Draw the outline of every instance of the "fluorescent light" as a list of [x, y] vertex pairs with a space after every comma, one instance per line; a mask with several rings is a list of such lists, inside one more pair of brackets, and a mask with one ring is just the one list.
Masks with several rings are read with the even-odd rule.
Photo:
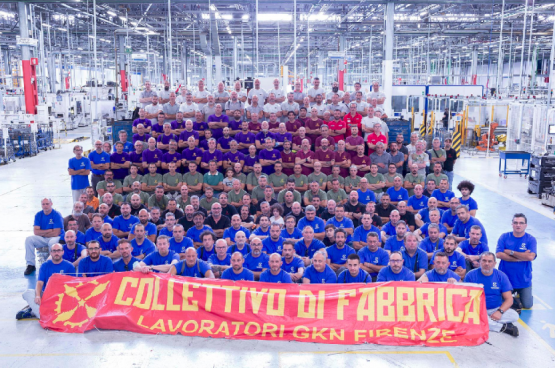
[[231, 14], [223, 14], [222, 16], [221, 14], [221, 19], [227, 20], [231, 20], [233, 19], [233, 15]]
[[117, 14], [111, 11], [108, 11], [107, 13], [112, 16], [115, 17], [117, 16]]
[[127, 22], [127, 18], [122, 16], [119, 16], [119, 19], [125, 22], [126, 20]]
[[259, 13], [258, 16], [258, 21], [271, 21], [269, 22], [282, 21], [291, 22], [292, 20], [292, 15], [287, 13]]
[[242, 20], [249, 20], [249, 14], [245, 14], [242, 16]]

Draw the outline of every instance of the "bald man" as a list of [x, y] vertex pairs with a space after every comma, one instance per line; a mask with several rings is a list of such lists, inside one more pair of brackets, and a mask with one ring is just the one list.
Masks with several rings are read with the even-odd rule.
[[282, 264], [282, 257], [277, 253], [272, 253], [269, 258], [269, 266], [270, 268], [262, 272], [260, 276], [260, 282], [279, 283], [292, 283], [291, 276], [281, 268]]
[[172, 265], [169, 272], [173, 276], [177, 275], [191, 277], [215, 279], [214, 275], [209, 264], [206, 262], [197, 258], [197, 252], [195, 248], [187, 248], [185, 255], [185, 260], [180, 261]]

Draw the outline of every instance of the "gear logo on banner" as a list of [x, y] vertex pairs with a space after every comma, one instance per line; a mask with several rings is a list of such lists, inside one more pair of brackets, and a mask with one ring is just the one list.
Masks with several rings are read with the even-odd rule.
[[109, 281], [100, 285], [95, 279], [93, 281], [85, 283], [81, 283], [75, 287], [64, 284], [64, 292], [57, 295], [58, 299], [55, 303], [56, 307], [54, 310], [56, 314], [56, 318], [52, 323], [57, 323], [62, 322], [64, 326], [72, 328], [81, 327], [96, 315], [97, 309], [88, 305], [87, 302], [101, 295], [106, 291]]

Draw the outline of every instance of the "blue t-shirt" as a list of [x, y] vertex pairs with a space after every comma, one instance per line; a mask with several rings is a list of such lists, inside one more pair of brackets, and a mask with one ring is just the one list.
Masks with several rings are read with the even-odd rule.
[[132, 252], [132, 256], [138, 256], [142, 254], [147, 255], [155, 251], [156, 249], [155, 244], [145, 237], [142, 244], [139, 246], [136, 239], [131, 240], [131, 244], [133, 248]]
[[[143, 261], [146, 265], [151, 266], [162, 265], [166, 265], [171, 264], [173, 260], [179, 261], [179, 255], [172, 251], [169, 251], [167, 255], [166, 256], [162, 256], [159, 252], [160, 251], [156, 251], [151, 253], [143, 259]], [[154, 272], [159, 272], [155, 270], [154, 270]]]
[[[94, 150], [89, 153], [88, 158], [91, 162], [97, 165], [102, 164], [110, 163], [110, 154], [107, 153], [103, 151], [99, 154]], [[104, 174], [105, 170], [90, 169], [92, 173], [98, 175], [102, 175]]]
[[441, 218], [441, 222], [442, 224], [446, 224], [450, 227], [453, 227], [455, 223], [458, 219], [457, 215], [452, 213], [451, 210], [446, 210], [443, 214]]
[[[147, 237], [151, 235], [157, 235], [157, 227], [153, 223], [149, 222], [145, 225], [144, 224], [145, 232], [145, 237]], [[135, 228], [138, 223], [134, 224], [133, 225], [130, 232], [131, 234], [135, 234], [134, 233]]]
[[[86, 244], [86, 239], [85, 234], [80, 231], [77, 230], [76, 233], [76, 243], [84, 245]], [[60, 237], [60, 242], [63, 241], [65, 241], [65, 232], [63, 237]]]
[[[428, 207], [425, 208], [420, 210], [419, 210], [418, 214], [422, 215], [421, 216], [421, 218], [424, 223], [428, 223], [430, 222], [429, 215], [429, 211], [430, 211]], [[440, 214], [440, 218], [442, 217], [444, 212], [443, 210], [438, 208], [438, 210]]]
[[231, 263], [231, 255], [226, 253], [226, 255], [224, 259], [222, 260], [220, 260], [216, 254], [211, 255], [208, 260], [208, 263], [212, 265], [220, 265], [229, 266]]
[[[331, 218], [326, 221], [326, 226], [327, 224], [331, 224], [333, 225], [337, 228], [348, 229], [353, 229], [354, 231], [354, 225], [352, 220], [346, 217], [345, 217], [340, 221], [339, 221], [334, 217]], [[347, 237], [346, 241], [348, 242], [352, 241], [352, 237], [351, 235], [347, 235]]]
[[67, 246], [67, 244], [63, 245], [64, 254], [63, 255], [63, 259], [70, 262], [71, 263], [75, 262], [81, 255], [82, 251], [86, 249], [85, 245], [79, 244], [77, 243], [74, 248], [74, 249], [70, 250]]
[[195, 242], [201, 242], [200, 237], [200, 236], [203, 232], [208, 231], [213, 232], [213, 231], [209, 226], [205, 225], [204, 224], [200, 230], [196, 228], [196, 226], [190, 227], [187, 231], [186, 236]]
[[391, 253], [404, 250], [404, 238], [400, 240], [397, 239], [397, 236], [390, 236], [386, 241], [384, 247], [385, 250], [389, 250]]
[[465, 282], [472, 283], [481, 284], [483, 285], [486, 298], [486, 308], [489, 309], [499, 308], [503, 302], [502, 293], [509, 291], [512, 291], [513, 288], [506, 274], [505, 273], [494, 268], [492, 274], [486, 277], [479, 268], [466, 273]]
[[422, 249], [418, 248], [412, 257], [408, 255], [407, 250], [402, 251], [402, 255], [404, 262], [404, 267], [405, 267], [414, 273], [419, 272], [421, 268], [425, 270], [428, 269], [428, 257], [426, 253]]
[[335, 243], [334, 245], [327, 247], [326, 250], [328, 257], [333, 264], [344, 265], [347, 261], [347, 257], [351, 254], [355, 254], [356, 252], [355, 250], [346, 244], [344, 244], [343, 248], [339, 249]]
[[337, 283], [337, 277], [334, 271], [326, 264], [323, 272], [319, 272], [315, 269], [313, 265], [311, 265], [306, 268], [303, 278], [307, 278], [310, 282], [312, 284], [336, 283]]
[[303, 217], [298, 221], [297, 228], [302, 231], [306, 226], [311, 226], [314, 230], [314, 234], [320, 233], [324, 233], [325, 231], [325, 225], [324, 221], [320, 218], [315, 216], [314, 220], [310, 221], [305, 218], [307, 217]]
[[[464, 255], [463, 255], [459, 252], [455, 251], [451, 256], [448, 256], [449, 262], [450, 262], [449, 269], [455, 271], [459, 266], [463, 268], [464, 270], [466, 267], [466, 261]], [[430, 265], [433, 265], [436, 253], [443, 251], [444, 250], [437, 250], [439, 251], [435, 251], [430, 260]]]
[[221, 279], [223, 279], [235, 281], [254, 281], [254, 276], [253, 272], [245, 268], [242, 269], [241, 273], [237, 274], [234, 271], [231, 267], [227, 269], [222, 273]]
[[[76, 171], [84, 169], [87, 170], [91, 170], [91, 165], [90, 160], [86, 157], [82, 157], [80, 160], [74, 157], [69, 160], [68, 165], [68, 169], [72, 169]], [[88, 175], [71, 175], [71, 190], [79, 190], [84, 189], [90, 186]]]
[[[203, 278], [205, 277], [207, 271], [210, 271], [211, 269], [210, 265], [204, 261], [198, 259], [195, 264], [191, 268], [186, 264], [186, 260], [182, 260], [174, 265], [177, 271], [177, 275], [190, 277]], [[183, 265], [185, 266], [182, 274]]]
[[460, 201], [461, 205], [465, 205], [468, 206], [469, 211], [474, 210], [478, 210], [478, 205], [476, 201], [471, 197], [470, 196], [467, 200], [463, 200], [461, 196]]
[[[396, 226], [394, 226], [390, 223], [392, 222], [388, 222], [382, 227], [381, 231], [385, 232], [388, 236], [396, 236]], [[407, 225], [406, 230], [408, 232], [410, 231]]]
[[170, 237], [170, 238], [173, 237], [173, 231], [171, 231], [166, 227], [165, 227], [161, 229], [159, 233], [159, 237], [160, 235], [164, 235]]
[[281, 268], [285, 271], [289, 273], [297, 273], [300, 268], [305, 268], [304, 263], [301, 258], [300, 259], [298, 256], [294, 256], [290, 263], [287, 263], [285, 258], [283, 256], [282, 259], [282, 264]]
[[197, 249], [197, 255], [198, 259], [205, 261], [209, 261], [208, 260], [212, 255], [216, 254], [215, 247], [214, 245], [210, 251], [209, 251], [203, 246], [202, 246]]
[[453, 278], [457, 280], [458, 281], [460, 281], [460, 278], [456, 273], [449, 269], [447, 269], [447, 272], [443, 275], [441, 275], [434, 270], [427, 271], [425, 274], [426, 274], [428, 278], [428, 282], [447, 282], [448, 278]]
[[119, 259], [119, 260], [113, 263], [114, 272], [120, 272], [133, 271], [133, 266], [135, 262], [140, 262], [142, 261], [132, 256], [128, 264], [126, 265], [123, 259]]
[[391, 187], [387, 189], [387, 194], [389, 194], [391, 201], [395, 202], [404, 201], [408, 201], [409, 199], [408, 191], [405, 188], [401, 187], [397, 190], [396, 191], [394, 187]]
[[423, 195], [419, 198], [418, 197], [417, 199], [415, 195], [412, 195], [408, 200], [407, 206], [412, 206], [413, 210], [418, 210], [418, 211], [427, 207], [428, 200], [429, 198]]
[[[372, 252], [368, 247], [363, 247], [358, 253], [360, 260], [361, 264], [365, 263], [369, 263], [375, 265], [379, 265], [384, 266], [388, 265], [389, 261], [389, 255], [386, 250], [378, 247], [376, 251]], [[372, 277], [377, 276], [378, 272], [375, 272], [370, 274]]]
[[[126, 141], [124, 144], [122, 141], [123, 145], [123, 152], [128, 153], [130, 153], [134, 151], [134, 148], [133, 143]], [[113, 153], [116, 153], [117, 151], [115, 145], [114, 145], [113, 149]]]
[[61, 214], [56, 210], [52, 209], [50, 214], [46, 215], [43, 211], [39, 211], [35, 216], [34, 222], [34, 226], [38, 226], [42, 230], [60, 229], [60, 239], [64, 238], [65, 233], [63, 223], [63, 218]]
[[266, 228], [268, 229], [264, 231], [261, 227], [258, 227], [258, 228], [254, 230], [253, 234], [259, 236], [270, 236], [270, 227]]
[[71, 276], [75, 276], [76, 270], [72, 263], [64, 259], [58, 264], [55, 264], [51, 259], [42, 264], [39, 270], [39, 275], [38, 280], [43, 282], [43, 286], [42, 291], [44, 291], [50, 277], [54, 274], [68, 274]]
[[97, 240], [102, 237], [102, 233], [99, 231], [97, 231], [92, 227], [85, 232], [85, 239], [86, 243], [90, 242], [92, 240]]
[[265, 252], [269, 255], [273, 253], [277, 253], [281, 255], [283, 248], [283, 243], [285, 239], [281, 237], [275, 242], [270, 238], [272, 237], [266, 237], [262, 242], [263, 248], [263, 252]]
[[444, 245], [444, 243], [443, 239], [439, 238], [436, 242], [432, 242], [429, 237], [425, 237], [420, 243], [418, 247], [427, 253], [432, 253], [436, 251], [443, 250], [444, 248], [443, 243]]
[[280, 270], [278, 274], [279, 275], [273, 275], [270, 270], [271, 269], [268, 269], [261, 273], [259, 282], [280, 283], [292, 283], [291, 277], [288, 273], [281, 269]]
[[110, 216], [106, 215], [103, 220], [104, 223], [109, 223], [107, 224], [113, 225], [113, 220]]
[[124, 219], [122, 214], [119, 216], [115, 217], [112, 224], [113, 228], [119, 230], [123, 232], [130, 232], [133, 225], [139, 222], [139, 221], [138, 217], [131, 215], [128, 219]]
[[397, 274], [392, 271], [391, 266], [387, 266], [382, 268], [378, 274], [376, 282], [399, 281], [415, 281], [415, 274], [405, 267], [402, 268], [400, 273]]
[[365, 283], [372, 282], [372, 279], [365, 270], [359, 269], [359, 271], [356, 277], [353, 277], [349, 271], [350, 270], [345, 270], [341, 272], [337, 278], [337, 283]]
[[[428, 228], [430, 224], [431, 223], [425, 223], [420, 229], [420, 231], [423, 236], [424, 237], [428, 237]], [[439, 232], [447, 235], [448, 233], [448, 231], [446, 227], [441, 223], [436, 225], [440, 226], [439, 227]]]
[[84, 273], [87, 277], [93, 277], [106, 274], [113, 272], [113, 264], [112, 260], [108, 257], [103, 255], [100, 255], [98, 260], [95, 262], [92, 261], [90, 257], [86, 257], [79, 262], [78, 269], [78, 276], [84, 277]]
[[256, 257], [254, 257], [251, 252], [250, 255], [249, 253], [245, 258], [244, 267], [250, 270], [255, 272], [259, 272], [263, 270], [265, 268], [269, 268], [269, 263], [268, 265], [269, 257], [267, 254], [263, 253], [262, 252], [260, 256]]
[[458, 247], [461, 248], [462, 252], [467, 255], [474, 255], [472, 256], [481, 255], [484, 251], [489, 251], [489, 247], [481, 242], [474, 247], [469, 243], [469, 239], [467, 239], [459, 243]]
[[243, 256], [244, 257], [251, 252], [252, 249], [251, 248], [249, 244], [245, 244], [242, 249], [239, 249], [237, 245], [235, 244], [227, 248], [227, 253], [231, 255], [236, 252], [240, 252]]
[[101, 237], [97, 239], [100, 245], [102, 251], [108, 251], [113, 252], [117, 250], [118, 242], [119, 238], [114, 235], [112, 235], [110, 239], [111, 240], [105, 241], [103, 237]]
[[363, 242], [366, 243], [367, 239], [368, 233], [373, 232], [377, 233], [379, 241], [381, 242], [381, 232], [378, 228], [373, 225], [372, 224], [369, 230], [364, 229], [363, 225], [360, 225], [354, 230], [353, 237], [352, 236], [353, 241]]
[[[448, 190], [447, 189], [445, 193], [442, 193], [440, 189], [435, 189], [432, 193], [431, 197], [433, 197], [442, 202], [449, 202], [451, 198], [454, 198], [455, 196], [453, 192]], [[450, 207], [442, 206], [437, 206], [440, 208], [444, 209], [448, 209]]]
[[185, 253], [186, 249], [189, 248], [194, 247], [192, 240], [184, 236], [181, 242], [177, 242], [175, 238], [171, 237], [169, 241], [169, 249], [173, 251], [178, 254], [181, 253]]
[[376, 199], [375, 194], [372, 190], [368, 189], [364, 192], [362, 192], [360, 188], [357, 191], [359, 198], [358, 197], [359, 202], [365, 205], [370, 202], [375, 202], [376, 204]]
[[[532, 261], [512, 262], [501, 260], [498, 269], [507, 275], [512, 285], [515, 289], [526, 288], [532, 285]], [[523, 237], [519, 238], [515, 237], [512, 232], [508, 232], [501, 235], [498, 241], [496, 252], [504, 252], [505, 249], [509, 249], [515, 252], [526, 252], [528, 249], [531, 253], [535, 253], [537, 258], [537, 241], [532, 235], [525, 233]]]
[[284, 239], [301, 239], [303, 236], [301, 230], [295, 227], [293, 233], [291, 234], [289, 234], [285, 228], [283, 229], [282, 230], [280, 236]]
[[244, 232], [247, 239], [249, 239], [249, 238], [251, 234], [249, 230], [242, 226], [240, 226], [237, 230], [232, 227], [226, 228], [223, 235], [223, 239], [230, 238], [230, 240], [234, 245], [235, 241], [235, 237], [237, 232], [242, 231]]
[[304, 239], [299, 240], [295, 245], [294, 247], [297, 255], [301, 257], [307, 257], [312, 258], [315, 252], [323, 248], [325, 248], [325, 245], [319, 240], [315, 238], [311, 241], [311, 242], [309, 246], [306, 245]]
[[452, 232], [455, 236], [462, 237], [468, 239], [470, 230], [473, 225], [477, 225], [481, 227], [482, 231], [482, 236], [480, 241], [486, 245], [488, 244], [487, 236], [485, 229], [479, 220], [471, 216], [467, 222], [463, 223], [459, 220], [456, 221], [454, 226]]

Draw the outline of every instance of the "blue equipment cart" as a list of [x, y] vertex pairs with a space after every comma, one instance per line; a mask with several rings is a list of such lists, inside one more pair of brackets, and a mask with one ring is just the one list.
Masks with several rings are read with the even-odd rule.
[[[524, 174], [525, 179], [529, 174], [530, 170], [530, 166], [531, 154], [527, 152], [523, 151], [499, 151], [499, 177], [503, 176], [506, 180], [507, 175], [512, 175], [517, 174], [521, 176]], [[526, 167], [521, 169], [515, 170], [507, 170], [507, 160], [521, 160], [523, 167], [526, 160], [527, 162]], [[502, 161], [503, 163], [503, 171], [502, 168]]]

